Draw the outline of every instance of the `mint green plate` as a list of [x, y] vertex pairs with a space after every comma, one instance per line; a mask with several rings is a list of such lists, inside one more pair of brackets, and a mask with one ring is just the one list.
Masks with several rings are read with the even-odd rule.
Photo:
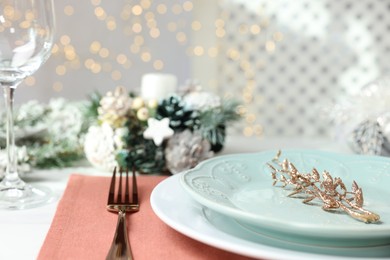
[[259, 233], [288, 241], [319, 246], [332, 247], [354, 247], [384, 245], [390, 245], [390, 159], [385, 157], [373, 156], [349, 155], [318, 151], [306, 150], [287, 150], [282, 153], [281, 159], [288, 158], [300, 171], [309, 172], [314, 166], [320, 173], [325, 169], [334, 177], [340, 177], [350, 191], [354, 179], [363, 190], [364, 196], [364, 208], [379, 214], [381, 218], [380, 223], [366, 224], [356, 220], [341, 211], [330, 213], [321, 209], [321, 204], [315, 205], [309, 205], [303, 204], [301, 199], [286, 197], [291, 191], [278, 187], [273, 186], [269, 168], [265, 165], [275, 156], [276, 151], [269, 151], [260, 153], [227, 155], [214, 158], [203, 162], [193, 169], [181, 174], [181, 184], [191, 197], [201, 204], [217, 212], [234, 219], [250, 230]]

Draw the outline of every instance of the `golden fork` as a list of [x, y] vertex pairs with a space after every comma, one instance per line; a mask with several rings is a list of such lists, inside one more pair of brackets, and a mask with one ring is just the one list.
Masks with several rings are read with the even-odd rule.
[[126, 220], [126, 212], [137, 212], [139, 209], [138, 193], [135, 173], [135, 169], [133, 167], [132, 174], [132, 197], [130, 201], [129, 184], [129, 174], [127, 168], [125, 175], [125, 192], [123, 196], [122, 191], [122, 179], [123, 171], [120, 167], [119, 172], [119, 181], [117, 195], [115, 199], [116, 168], [114, 168], [113, 175], [111, 181], [109, 193], [108, 197], [107, 210], [118, 213], [118, 220], [115, 233], [110, 249], [106, 258], [107, 260], [118, 259], [124, 259], [129, 260], [133, 259], [133, 258], [129, 241], [128, 236]]

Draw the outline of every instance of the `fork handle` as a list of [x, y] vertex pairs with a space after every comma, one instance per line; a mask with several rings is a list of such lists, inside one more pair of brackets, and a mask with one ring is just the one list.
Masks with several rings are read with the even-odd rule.
[[106, 258], [106, 260], [112, 260], [116, 259], [127, 260], [133, 260], [133, 258], [129, 242], [127, 230], [126, 214], [125, 211], [120, 210], [118, 213], [118, 219], [115, 233], [110, 249]]

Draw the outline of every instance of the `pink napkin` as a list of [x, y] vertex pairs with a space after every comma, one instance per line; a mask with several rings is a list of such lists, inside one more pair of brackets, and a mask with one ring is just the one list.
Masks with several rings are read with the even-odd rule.
[[[105, 259], [114, 234], [117, 218], [116, 214], [108, 212], [105, 208], [109, 186], [110, 177], [95, 177], [79, 175], [72, 175], [69, 180], [68, 185], [58, 207], [51, 226], [38, 257], [39, 260], [52, 259]], [[139, 195], [141, 206], [139, 212], [128, 216], [129, 238], [135, 259], [232, 259], [249, 259], [228, 252], [211, 247], [187, 237], [170, 228], [157, 217], [152, 210], [149, 200], [153, 188], [166, 177], [158, 176], [138, 176]]]

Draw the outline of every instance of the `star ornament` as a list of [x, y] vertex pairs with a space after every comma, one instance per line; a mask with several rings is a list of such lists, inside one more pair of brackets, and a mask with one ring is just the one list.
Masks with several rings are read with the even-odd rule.
[[154, 142], [156, 146], [160, 146], [164, 139], [171, 137], [174, 133], [173, 128], [172, 130], [169, 126], [170, 120], [169, 118], [163, 118], [162, 120], [158, 120], [154, 118], [149, 118], [148, 121], [148, 126], [146, 130], [144, 131], [143, 135], [145, 139], [153, 139]]

